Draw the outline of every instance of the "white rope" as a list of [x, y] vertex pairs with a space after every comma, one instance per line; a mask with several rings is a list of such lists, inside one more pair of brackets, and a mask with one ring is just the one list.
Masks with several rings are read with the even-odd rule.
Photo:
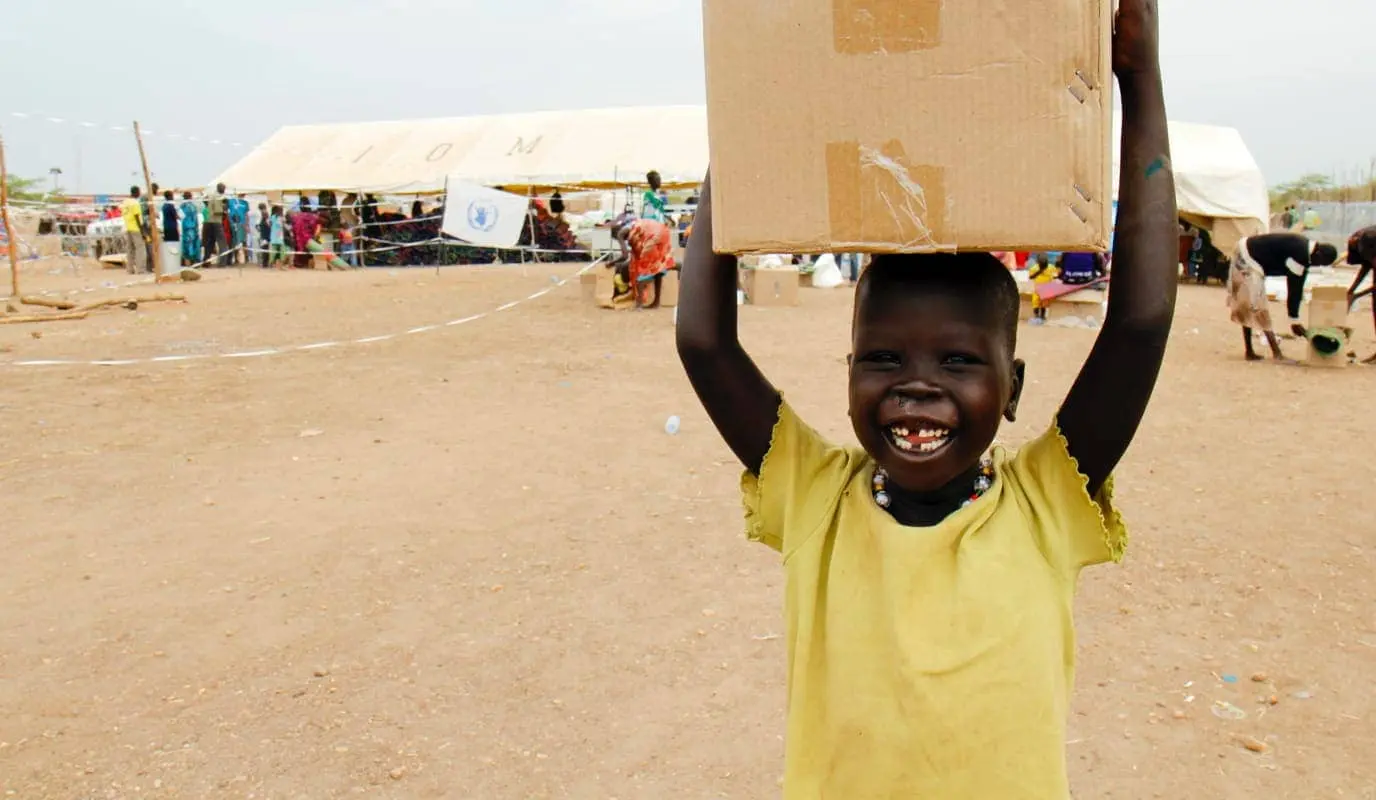
[[327, 340], [298, 345], [255, 348], [251, 350], [201, 354], [167, 354], [150, 357], [93, 360], [89, 361], [58, 359], [0, 361], [0, 367], [119, 366], [160, 364], [217, 359], [238, 359], [257, 358], [294, 353], [306, 353], [353, 345], [373, 344], [412, 335], [428, 333], [468, 324], [517, 307], [524, 303], [537, 300], [577, 279], [601, 263], [600, 259], [584, 266], [569, 278], [554, 279], [551, 286], [538, 290], [523, 298], [506, 303], [484, 312], [438, 323], [416, 326], [392, 333], [341, 340]]

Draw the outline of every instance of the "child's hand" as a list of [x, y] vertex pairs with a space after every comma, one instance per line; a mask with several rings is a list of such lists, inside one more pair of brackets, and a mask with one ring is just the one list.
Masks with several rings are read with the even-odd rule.
[[1119, 8], [1116, 12], [1112, 50], [1114, 72], [1120, 79], [1136, 74], [1159, 72], [1159, 23], [1157, 11], [1157, 0], [1120, 0]]

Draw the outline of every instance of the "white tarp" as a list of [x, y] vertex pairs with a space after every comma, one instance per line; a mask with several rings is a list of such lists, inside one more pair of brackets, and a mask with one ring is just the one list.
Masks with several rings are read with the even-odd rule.
[[658, 170], [667, 186], [699, 184], [708, 160], [705, 108], [699, 106], [672, 106], [533, 113], [410, 121], [286, 126], [214, 180], [240, 192], [322, 190], [384, 194], [425, 194], [441, 192], [449, 175], [475, 183], [516, 189], [565, 187], [612, 188], [643, 183], [648, 170]]
[[448, 183], [445, 205], [445, 212], [441, 228], [443, 233], [475, 245], [487, 247], [514, 247], [518, 242], [529, 207], [529, 198], [462, 181], [452, 180]]
[[828, 253], [818, 257], [814, 264], [812, 275], [812, 288], [827, 289], [840, 287], [845, 283], [845, 279], [840, 270], [835, 255]]
[[[1211, 229], [1213, 245], [1230, 255], [1239, 239], [1269, 230], [1270, 213], [1268, 188], [1260, 169], [1239, 132], [1233, 128], [1174, 122], [1169, 127], [1172, 163], [1176, 184], [1176, 199], [1179, 213], [1193, 223]], [[1114, 193], [1116, 197], [1119, 175], [1118, 149], [1120, 121], [1115, 119]]]

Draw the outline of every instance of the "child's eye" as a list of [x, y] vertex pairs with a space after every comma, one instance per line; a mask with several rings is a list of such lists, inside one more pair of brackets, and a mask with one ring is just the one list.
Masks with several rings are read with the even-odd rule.
[[866, 354], [861, 360], [862, 362], [876, 367], [887, 368], [895, 367], [901, 364], [901, 360], [897, 353], [880, 351]]
[[944, 357], [943, 364], [949, 366], [968, 366], [977, 365], [983, 362], [978, 357], [967, 354], [952, 354]]

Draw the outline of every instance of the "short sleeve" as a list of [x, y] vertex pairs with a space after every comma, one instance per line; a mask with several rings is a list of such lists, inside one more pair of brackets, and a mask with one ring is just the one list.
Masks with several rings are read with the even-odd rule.
[[852, 457], [844, 448], [831, 444], [800, 420], [786, 401], [781, 401], [768, 452], [757, 476], [747, 470], [741, 480], [747, 537], [786, 555], [834, 514], [838, 500], [850, 476]]
[[1113, 502], [1113, 476], [1108, 478], [1095, 496], [1088, 494], [1088, 478], [1082, 474], [1076, 461], [1069, 453], [1066, 440], [1057, 423], [1051, 429], [1022, 448], [1012, 460], [1011, 473], [1021, 492], [1036, 533], [1040, 538], [1044, 551], [1055, 564], [1074, 574], [1084, 567], [1111, 562], [1122, 562], [1129, 535], [1121, 516]]

